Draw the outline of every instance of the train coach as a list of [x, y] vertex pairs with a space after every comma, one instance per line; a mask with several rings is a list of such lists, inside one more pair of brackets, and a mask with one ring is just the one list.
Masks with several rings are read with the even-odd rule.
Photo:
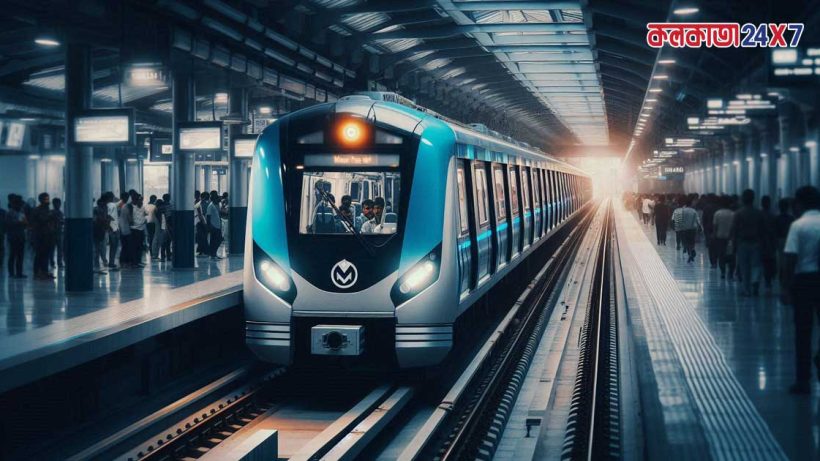
[[491, 288], [506, 276], [591, 199], [591, 183], [586, 173], [528, 146], [478, 126], [468, 126], [440, 117], [391, 93], [363, 93], [288, 114], [267, 127], [257, 141], [251, 178], [245, 254], [244, 299], [247, 344], [261, 360], [284, 365], [313, 359], [362, 360], [393, 363], [403, 368], [430, 366], [441, 362], [452, 348], [455, 321]]

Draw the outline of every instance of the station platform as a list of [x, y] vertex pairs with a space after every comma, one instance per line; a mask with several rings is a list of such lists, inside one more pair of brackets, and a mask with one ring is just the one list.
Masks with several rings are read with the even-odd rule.
[[639, 223], [635, 215], [616, 205], [616, 224], [629, 318], [633, 334], [641, 393], [647, 455], [653, 459], [673, 454], [677, 459], [820, 459], [817, 436], [820, 387], [815, 383], [811, 396], [793, 396], [787, 392], [794, 379], [794, 332], [791, 307], [780, 305], [776, 288], [757, 297], [741, 297], [739, 283], [721, 279], [719, 269], [711, 269], [702, 237], [696, 246], [697, 258], [689, 264], [685, 255], [676, 249], [674, 232], [669, 233], [666, 246], [656, 246], [655, 227]]
[[169, 262], [153, 262], [141, 270], [124, 270], [95, 277], [95, 289], [85, 293], [66, 293], [61, 270], [54, 281], [35, 281], [31, 279], [8, 279], [6, 272], [0, 274], [0, 383], [0, 393], [89, 361], [187, 323], [237, 305], [241, 302], [243, 256], [232, 256], [218, 261], [199, 259], [196, 268], [191, 270], [174, 270]]

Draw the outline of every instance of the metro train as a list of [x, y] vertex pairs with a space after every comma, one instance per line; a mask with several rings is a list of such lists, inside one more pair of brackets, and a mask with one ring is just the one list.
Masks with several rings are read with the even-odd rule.
[[453, 346], [455, 321], [592, 199], [591, 181], [583, 171], [479, 125], [469, 126], [444, 118], [392, 93], [362, 93], [290, 113], [268, 126], [257, 140], [251, 174], [245, 254], [244, 297], [246, 343], [261, 360], [284, 365], [316, 360], [389, 362], [401, 368], [433, 366], [443, 360]]

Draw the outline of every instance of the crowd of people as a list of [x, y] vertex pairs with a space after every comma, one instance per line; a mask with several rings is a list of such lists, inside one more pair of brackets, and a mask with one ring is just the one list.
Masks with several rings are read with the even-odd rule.
[[687, 254], [689, 264], [696, 260], [695, 241], [702, 235], [710, 267], [719, 271], [722, 279], [739, 282], [741, 296], [760, 296], [761, 286], [771, 293], [778, 285], [781, 304], [794, 306], [796, 365], [797, 380], [789, 392], [801, 394], [810, 392], [810, 368], [813, 360], [820, 380], [820, 350], [812, 360], [811, 346], [812, 328], [816, 316], [820, 319], [820, 190], [811, 186], [804, 186], [796, 190], [794, 198], [782, 198], [777, 203], [777, 211], [773, 210], [771, 196], [762, 196], [757, 207], [754, 190], [743, 190], [741, 195], [723, 195], [625, 194], [625, 207], [635, 210], [641, 222], [648, 226], [655, 225], [657, 245], [666, 245], [668, 229], [674, 230], [677, 248]]
[[[173, 249], [173, 207], [169, 193], [163, 194], [161, 198], [151, 194], [147, 203], [138, 191], [130, 190], [117, 196], [112, 192], [105, 192], [95, 202], [92, 214], [93, 262], [94, 273], [103, 274], [122, 269], [140, 269], [146, 267], [146, 255], [154, 262], [170, 261]], [[37, 204], [31, 199], [26, 202], [20, 194], [8, 194], [7, 209], [0, 206], [0, 270], [7, 268], [9, 278], [28, 278], [24, 271], [24, 262], [27, 250], [33, 252], [32, 274], [36, 280], [51, 280], [55, 278], [53, 269], [64, 267], [65, 219], [60, 198], [51, 199], [48, 193], [39, 194]], [[216, 254], [223, 241], [224, 220], [228, 218], [228, 194], [215, 191], [201, 193], [195, 191], [196, 242], [198, 254], [215, 260], [221, 258]], [[5, 253], [9, 253], [7, 263], [2, 265]]]

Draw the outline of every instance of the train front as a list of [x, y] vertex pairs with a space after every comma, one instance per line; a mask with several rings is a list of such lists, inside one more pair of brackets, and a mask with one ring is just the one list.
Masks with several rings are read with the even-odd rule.
[[450, 240], [445, 228], [452, 225], [445, 210], [448, 172], [454, 139], [451, 129], [440, 121], [408, 108], [359, 96], [308, 108], [283, 117], [265, 130], [257, 143], [252, 174], [245, 257], [244, 296], [247, 344], [262, 360], [280, 364], [315, 362], [359, 362], [406, 367], [431, 365], [442, 360], [452, 345], [452, 323], [456, 314], [446, 307], [458, 304], [453, 285], [442, 281], [442, 268], [452, 258], [441, 250]]

